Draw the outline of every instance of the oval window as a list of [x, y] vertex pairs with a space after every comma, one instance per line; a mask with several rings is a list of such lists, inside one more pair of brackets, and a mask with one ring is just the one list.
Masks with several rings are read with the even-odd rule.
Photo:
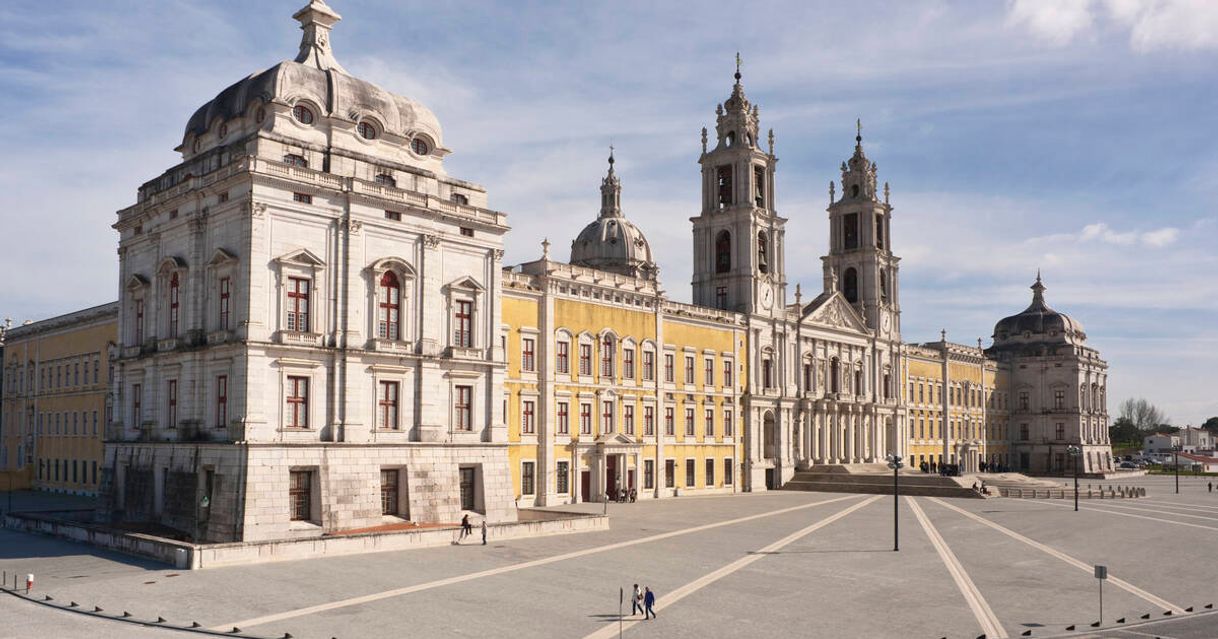
[[412, 149], [416, 154], [424, 156], [429, 154], [430, 150], [428, 142], [424, 138], [415, 137], [412, 142]]
[[296, 105], [293, 109], [293, 115], [296, 120], [303, 124], [312, 124], [314, 120], [314, 116], [311, 110], [307, 107], [303, 105]]
[[361, 121], [357, 126], [357, 131], [360, 136], [361, 137], [367, 140], [375, 140], [378, 136], [378, 131], [374, 125], [366, 121]]

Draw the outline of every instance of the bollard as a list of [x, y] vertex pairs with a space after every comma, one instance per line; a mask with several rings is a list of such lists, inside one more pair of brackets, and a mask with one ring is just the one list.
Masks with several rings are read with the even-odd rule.
[[26, 586], [25, 590], [27, 595], [32, 590], [34, 582], [34, 574], [27, 574], [26, 579]]

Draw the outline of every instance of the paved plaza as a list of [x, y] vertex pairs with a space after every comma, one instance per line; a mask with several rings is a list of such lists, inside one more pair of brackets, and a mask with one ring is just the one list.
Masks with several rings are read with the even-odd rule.
[[[0, 531], [0, 570], [36, 574], [36, 593], [148, 618], [229, 630], [235, 625], [250, 635], [313, 637], [612, 637], [618, 635], [669, 637], [767, 636], [852, 637], [1018, 637], [1031, 630], [1032, 636], [1210, 638], [1218, 634], [1218, 617], [1203, 607], [1218, 600], [1212, 557], [1218, 548], [1218, 493], [1208, 494], [1204, 479], [1185, 478], [1178, 496], [1169, 477], [1145, 477], [1121, 483], [1148, 487], [1145, 500], [1084, 501], [1078, 514], [1063, 500], [901, 498], [899, 512], [900, 552], [893, 552], [893, 497], [781, 492], [739, 496], [688, 498], [610, 505], [611, 531], [504, 542], [188, 572], [43, 537]], [[0, 597], [1, 637], [173, 637], [181, 634], [54, 610], [6, 595]], [[658, 592], [658, 618], [648, 622], [628, 615], [619, 629], [618, 589], [638, 582]], [[1104, 586], [1104, 626], [1093, 631], [1099, 604], [1092, 564], [1107, 564], [1110, 578]]]

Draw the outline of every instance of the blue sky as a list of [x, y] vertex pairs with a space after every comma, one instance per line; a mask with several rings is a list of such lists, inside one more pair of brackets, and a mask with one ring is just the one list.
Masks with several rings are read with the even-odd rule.
[[[625, 213], [648, 233], [670, 295], [688, 300], [691, 255], [688, 218], [697, 213], [699, 132], [729, 93], [735, 52], [743, 54], [745, 89], [777, 136], [779, 213], [788, 218], [789, 280], [819, 289], [829, 182], [852, 150], [855, 117], [862, 119], [866, 150], [892, 188], [894, 249], [901, 255], [903, 330], [908, 341], [933, 340], [944, 327], [954, 342], [988, 341], [995, 321], [1026, 306], [1037, 267], [1043, 270], [1050, 304], [1084, 322], [1091, 342], [1111, 364], [1111, 412], [1123, 397], [1146, 396], [1182, 425], [1217, 414], [1218, 209], [1218, 164], [1217, 3], [1200, 0], [1074, 0], [1026, 2], [756, 2], [747, 4], [711, 2], [423, 2], [332, 0], [343, 19], [332, 37], [337, 56], [350, 72], [429, 105], [444, 125], [450, 174], [486, 185], [493, 207], [509, 213], [508, 263], [534, 259], [546, 234], [561, 255], [581, 227], [595, 217], [608, 143], [616, 145]], [[133, 203], [137, 186], [172, 165], [186, 120], [193, 110], [240, 77], [295, 55], [300, 32], [290, 16], [305, 0], [7, 1], [0, 8], [0, 133], [0, 199], [4, 241], [0, 256], [0, 313], [20, 323], [117, 298], [114, 211]]]

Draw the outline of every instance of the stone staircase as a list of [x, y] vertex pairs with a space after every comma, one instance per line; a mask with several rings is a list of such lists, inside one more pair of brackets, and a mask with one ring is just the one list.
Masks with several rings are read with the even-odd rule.
[[[782, 486], [782, 490], [821, 492], [872, 494], [891, 494], [893, 489], [892, 471], [884, 464], [846, 464], [842, 465], [819, 465], [803, 471], [797, 471], [793, 477]], [[973, 476], [957, 477], [945, 477], [923, 473], [915, 469], [905, 469], [900, 472], [899, 492], [903, 495], [955, 498], [986, 498], [971, 488], [974, 481], [980, 481]], [[991, 496], [997, 496], [993, 490]]]

